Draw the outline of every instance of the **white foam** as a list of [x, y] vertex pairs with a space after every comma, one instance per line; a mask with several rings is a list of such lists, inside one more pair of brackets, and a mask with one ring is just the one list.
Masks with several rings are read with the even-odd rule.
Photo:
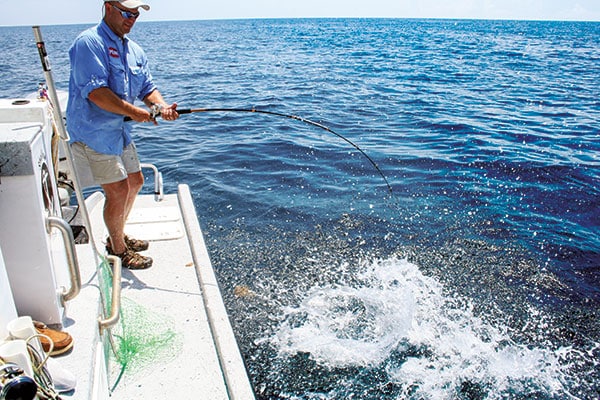
[[[557, 353], [543, 348], [531, 348], [514, 343], [506, 333], [506, 327], [492, 325], [475, 316], [468, 301], [445, 296], [442, 285], [434, 279], [423, 275], [416, 266], [403, 259], [377, 260], [365, 266], [358, 279], [359, 284], [316, 287], [311, 289], [298, 307], [285, 310], [286, 317], [271, 341], [283, 356], [306, 352], [318, 363], [332, 367], [365, 367], [385, 365], [391, 381], [400, 385], [408, 393], [433, 399], [451, 398], [464, 383], [480, 386], [492, 397], [507, 390], [520, 392], [530, 387], [549, 393], [564, 393]], [[395, 362], [390, 358], [394, 350], [406, 353]]]

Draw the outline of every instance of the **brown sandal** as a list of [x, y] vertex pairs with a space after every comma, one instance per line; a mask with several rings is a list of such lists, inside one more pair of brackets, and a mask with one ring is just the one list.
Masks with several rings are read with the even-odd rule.
[[127, 249], [123, 254], [114, 254], [120, 258], [122, 263], [122, 267], [132, 270], [138, 270], [150, 268], [152, 266], [153, 260], [151, 257], [143, 256], [137, 253], [130, 249]]
[[[132, 250], [135, 252], [139, 252], [147, 250], [149, 247], [149, 242], [145, 240], [142, 240], [131, 238], [126, 235], [125, 234], [124, 238], [127, 248]], [[110, 238], [109, 236], [106, 240], [106, 248], [109, 253], [111, 253], [112, 249]]]

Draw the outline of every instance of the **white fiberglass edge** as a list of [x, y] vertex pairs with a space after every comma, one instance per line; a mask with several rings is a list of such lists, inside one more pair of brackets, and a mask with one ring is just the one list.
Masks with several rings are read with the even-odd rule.
[[255, 398], [239, 348], [230, 323], [212, 265], [207, 253], [203, 251], [205, 244], [191, 196], [187, 185], [183, 184], [178, 187], [179, 200], [193, 258], [196, 268], [212, 334], [214, 339], [230, 399], [235, 400], [247, 400]]

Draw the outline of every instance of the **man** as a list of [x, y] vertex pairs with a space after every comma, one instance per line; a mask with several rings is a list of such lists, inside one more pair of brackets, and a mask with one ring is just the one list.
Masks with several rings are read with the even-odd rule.
[[179, 116], [176, 110], [177, 104], [167, 105], [154, 83], [148, 68], [146, 55], [140, 46], [127, 37], [138, 17], [140, 7], [147, 11], [151, 8], [140, 0], [104, 1], [103, 7], [104, 17], [98, 25], [85, 31], [77, 37], [69, 51], [71, 67], [67, 116], [72, 149], [76, 165], [89, 165], [94, 181], [102, 187], [105, 194], [104, 219], [109, 235], [106, 246], [108, 252], [120, 257], [124, 267], [131, 269], [144, 269], [152, 266], [152, 258], [137, 253], [148, 248], [149, 242], [126, 237], [124, 233], [124, 226], [135, 199], [144, 182], [136, 149], [131, 137], [132, 122], [125, 122], [123, 117], [128, 117], [137, 122], [156, 122], [151, 112], [133, 104], [136, 98], [143, 101], [150, 108], [159, 109], [163, 120], [175, 120]]

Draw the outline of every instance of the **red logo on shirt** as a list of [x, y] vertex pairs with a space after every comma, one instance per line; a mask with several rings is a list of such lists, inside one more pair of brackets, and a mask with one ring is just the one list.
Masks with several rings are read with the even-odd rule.
[[119, 58], [119, 55], [118, 50], [112, 47], [110, 47], [108, 48], [109, 54], [109, 56], [115, 58]]

